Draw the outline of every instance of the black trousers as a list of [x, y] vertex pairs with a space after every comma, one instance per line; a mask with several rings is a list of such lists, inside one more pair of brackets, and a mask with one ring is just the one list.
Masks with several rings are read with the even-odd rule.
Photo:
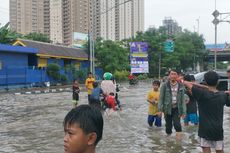
[[178, 112], [178, 108], [172, 108], [172, 110], [171, 115], [167, 114], [165, 114], [165, 118], [166, 126], [165, 124], [166, 128], [166, 132], [167, 134], [171, 134], [172, 132], [172, 126], [174, 126], [174, 128], [176, 131], [177, 132], [181, 132], [182, 130], [181, 124], [180, 121], [180, 117]]
[[88, 104], [90, 104], [90, 94], [88, 94]]

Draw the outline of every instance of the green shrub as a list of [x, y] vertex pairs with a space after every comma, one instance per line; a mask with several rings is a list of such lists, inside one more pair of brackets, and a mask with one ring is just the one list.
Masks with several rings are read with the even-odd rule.
[[80, 82], [78, 83], [84, 83], [85, 79], [86, 81], [87, 75], [87, 70], [82, 69], [84, 70], [79, 70], [74, 73], [74, 79], [76, 79]]
[[53, 64], [49, 64], [46, 71], [47, 75], [53, 79], [53, 80], [58, 81], [60, 80], [60, 75], [61, 77], [60, 72], [60, 66], [58, 64], [52, 63]]
[[67, 83], [67, 79], [68, 80], [66, 75], [61, 74], [60, 77], [60, 81], [63, 83]]
[[87, 69], [80, 69], [79, 71], [78, 67], [77, 69], [75, 65], [71, 64], [72, 65], [67, 65], [65, 69], [65, 72], [71, 76], [72, 76], [72, 80], [68, 80], [72, 82], [74, 80], [78, 80], [80, 84], [81, 83], [85, 83], [84, 82], [87, 77]]
[[148, 78], [148, 75], [146, 74], [141, 74], [137, 76], [137, 79], [140, 80], [144, 80]]
[[123, 70], [125, 71], [115, 71], [114, 76], [117, 81], [123, 81], [128, 80], [128, 76], [130, 72]]

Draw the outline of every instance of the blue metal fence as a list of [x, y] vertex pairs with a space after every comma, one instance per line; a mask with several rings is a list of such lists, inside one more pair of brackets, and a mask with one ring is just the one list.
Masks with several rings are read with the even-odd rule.
[[45, 82], [49, 80], [48, 76], [46, 74], [46, 70], [44, 69], [39, 69], [35, 67], [5, 67], [4, 69], [0, 70], [0, 85], [12, 85], [27, 84], [38, 83]]
[[[37, 67], [26, 67], [20, 66], [22, 67], [6, 67], [0, 70], [0, 88], [7, 88], [10, 86], [16, 86], [20, 85], [22, 87], [29, 86], [33, 86], [37, 84], [41, 85], [42, 83], [50, 81], [51, 83], [52, 81], [52, 79], [48, 77], [46, 73], [46, 69], [42, 69]], [[96, 79], [98, 80], [102, 80], [103, 70], [99, 68], [96, 68]], [[63, 69], [60, 72], [60, 73], [65, 75], [69, 81], [70, 81], [74, 78]], [[85, 78], [80, 78], [80, 80], [84, 81]], [[82, 71], [87, 71], [87, 69], [82, 69]]]

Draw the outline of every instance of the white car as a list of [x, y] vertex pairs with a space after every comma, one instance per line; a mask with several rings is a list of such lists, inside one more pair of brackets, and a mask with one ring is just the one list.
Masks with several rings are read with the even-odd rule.
[[[228, 79], [226, 71], [216, 71], [218, 74], [220, 78], [219, 79], [219, 83], [217, 87], [217, 89], [222, 91], [229, 90], [230, 90], [230, 79]], [[208, 71], [203, 71], [205, 72], [201, 72], [194, 75], [194, 76], [196, 80], [196, 82], [201, 83], [205, 82], [204, 81], [204, 74]]]

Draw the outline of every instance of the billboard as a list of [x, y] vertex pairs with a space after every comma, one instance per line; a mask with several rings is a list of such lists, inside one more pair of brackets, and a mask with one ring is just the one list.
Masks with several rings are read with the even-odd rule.
[[149, 69], [148, 56], [148, 44], [145, 42], [131, 42], [130, 45], [130, 59], [131, 73], [149, 73]]
[[84, 48], [84, 45], [87, 43], [88, 39], [88, 34], [81, 33], [77, 32], [74, 32], [73, 35], [73, 47], [78, 48]]
[[215, 47], [215, 44], [206, 44], [205, 47], [207, 50], [214, 51], [229, 51], [230, 49], [230, 44], [224, 43], [226, 44], [217, 44]]

